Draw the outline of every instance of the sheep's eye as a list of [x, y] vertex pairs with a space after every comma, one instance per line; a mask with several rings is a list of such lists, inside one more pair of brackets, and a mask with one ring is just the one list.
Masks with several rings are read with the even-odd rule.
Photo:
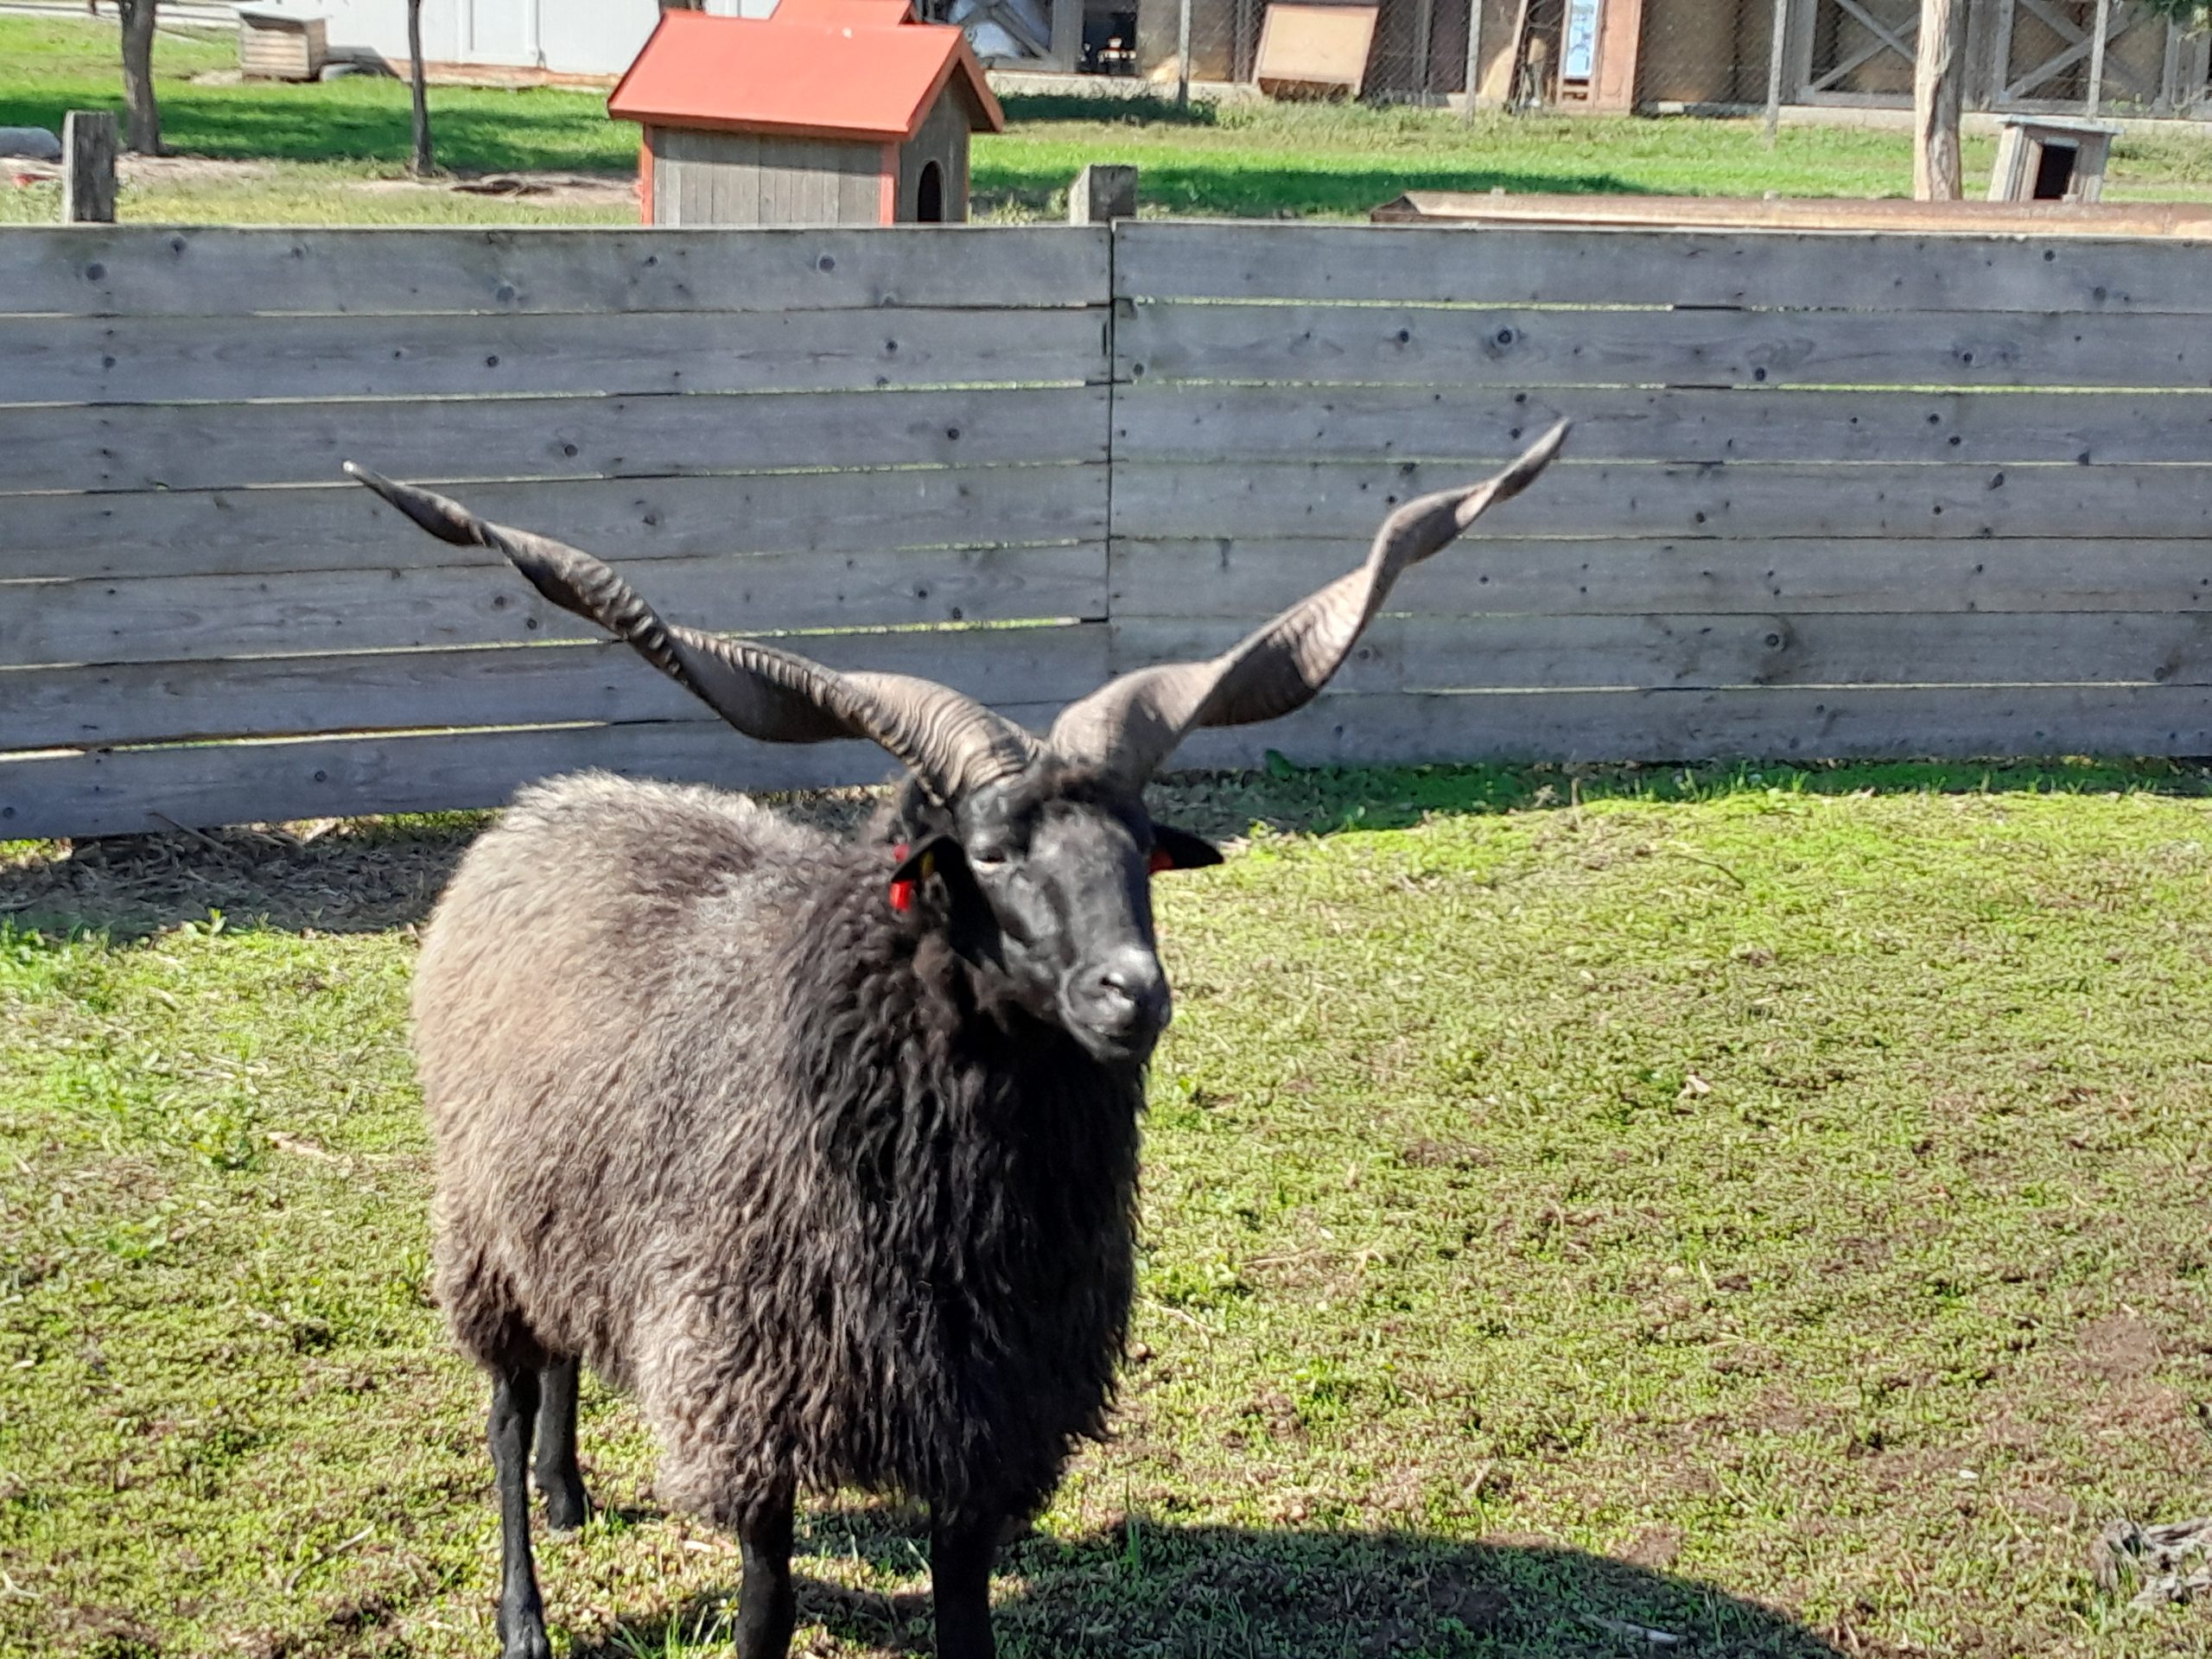
[[1004, 868], [1008, 861], [1007, 854], [1002, 848], [994, 847], [968, 849], [968, 857], [971, 866], [988, 870], [996, 870]]

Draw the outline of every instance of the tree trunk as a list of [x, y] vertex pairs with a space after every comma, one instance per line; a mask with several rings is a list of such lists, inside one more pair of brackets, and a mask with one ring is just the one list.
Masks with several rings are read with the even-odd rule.
[[407, 22], [411, 85], [413, 155], [410, 169], [416, 177], [428, 177], [434, 170], [434, 155], [427, 107], [425, 66], [422, 45], [421, 15], [422, 0], [408, 0]]
[[138, 154], [156, 155], [162, 153], [159, 114], [152, 73], [152, 52], [156, 10], [156, 0], [119, 0], [122, 54], [127, 115], [127, 149]]
[[1915, 86], [1914, 195], [1919, 200], [1958, 200], [1963, 195], [1961, 137], [1967, 17], [1965, 0], [1922, 0], [1922, 19], [1917, 39]]

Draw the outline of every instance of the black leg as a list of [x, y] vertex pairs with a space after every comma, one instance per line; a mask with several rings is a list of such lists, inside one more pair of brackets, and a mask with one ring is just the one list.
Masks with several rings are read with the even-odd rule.
[[741, 1530], [743, 1574], [735, 1637], [737, 1659], [785, 1659], [795, 1624], [795, 1602], [791, 1570], [793, 1529], [793, 1501], [787, 1495], [766, 1506], [765, 1511]]
[[589, 1516], [589, 1507], [576, 1458], [577, 1401], [580, 1363], [575, 1357], [552, 1360], [538, 1371], [541, 1395], [537, 1422], [536, 1484], [545, 1499], [548, 1526], [555, 1531], [568, 1531], [582, 1526]]
[[502, 1659], [550, 1659], [550, 1649], [544, 1630], [543, 1605], [535, 1576], [530, 1541], [528, 1470], [533, 1421], [537, 1411], [540, 1392], [537, 1371], [528, 1364], [505, 1368], [495, 1375], [489, 1435], [500, 1503], [503, 1566], [497, 1629], [502, 1643]]
[[990, 1619], [990, 1577], [1002, 1515], [992, 1511], [980, 1516], [932, 1518], [931, 1569], [937, 1633], [937, 1659], [994, 1659], [995, 1649]]

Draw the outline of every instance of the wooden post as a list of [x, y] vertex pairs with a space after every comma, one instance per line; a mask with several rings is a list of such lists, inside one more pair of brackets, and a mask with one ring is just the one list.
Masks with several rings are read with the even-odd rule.
[[1116, 219], [1132, 219], [1136, 216], [1138, 168], [1133, 165], [1093, 163], [1086, 166], [1071, 185], [1069, 195], [1069, 222], [1072, 225], [1104, 225]]
[[2111, 0], [2097, 0], [2094, 16], [2094, 30], [2086, 112], [2092, 119], [2100, 114], [2111, 18]]
[[1958, 200], [1963, 195], [1961, 138], [1967, 10], [1964, 0], [1923, 0], [1921, 24], [1916, 46], [1914, 194], [1918, 200]]
[[1783, 91], [1786, 46], [1791, 0], [1774, 0], [1772, 16], [1764, 139], [1768, 149], [1777, 147]]
[[112, 111], [71, 111], [66, 114], [63, 130], [64, 163], [62, 217], [65, 223], [112, 223], [116, 221], [117, 159], [119, 141], [117, 120]]
[[1192, 65], [1191, 46], [1192, 0], [1180, 0], [1178, 29], [1178, 71], [1177, 105], [1179, 109], [1186, 109], [1188, 105]]
[[1468, 0], [1467, 43], [1465, 59], [1464, 118], [1471, 122], [1478, 108], [1482, 41], [1482, 28], [1484, 0]]

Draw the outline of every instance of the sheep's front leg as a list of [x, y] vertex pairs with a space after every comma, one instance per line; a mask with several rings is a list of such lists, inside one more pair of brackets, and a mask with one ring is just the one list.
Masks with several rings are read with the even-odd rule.
[[931, 1568], [938, 1659], [994, 1659], [995, 1649], [990, 1619], [989, 1588], [999, 1532], [1004, 1517], [995, 1512], [980, 1516], [932, 1516]]
[[791, 1569], [793, 1534], [793, 1498], [786, 1493], [760, 1505], [740, 1530], [743, 1573], [735, 1636], [737, 1659], [785, 1659], [795, 1624], [795, 1600]]
[[590, 1510], [576, 1457], [576, 1438], [580, 1361], [572, 1356], [551, 1361], [539, 1371], [542, 1398], [537, 1421], [536, 1484], [545, 1497], [548, 1525], [556, 1531], [568, 1531], [584, 1525]]
[[502, 1659], [550, 1659], [550, 1650], [544, 1628], [543, 1605], [534, 1571], [529, 1533], [529, 1467], [533, 1423], [539, 1405], [540, 1388], [536, 1368], [524, 1364], [503, 1367], [495, 1376], [488, 1436], [500, 1501], [503, 1567], [497, 1629], [502, 1643]]

